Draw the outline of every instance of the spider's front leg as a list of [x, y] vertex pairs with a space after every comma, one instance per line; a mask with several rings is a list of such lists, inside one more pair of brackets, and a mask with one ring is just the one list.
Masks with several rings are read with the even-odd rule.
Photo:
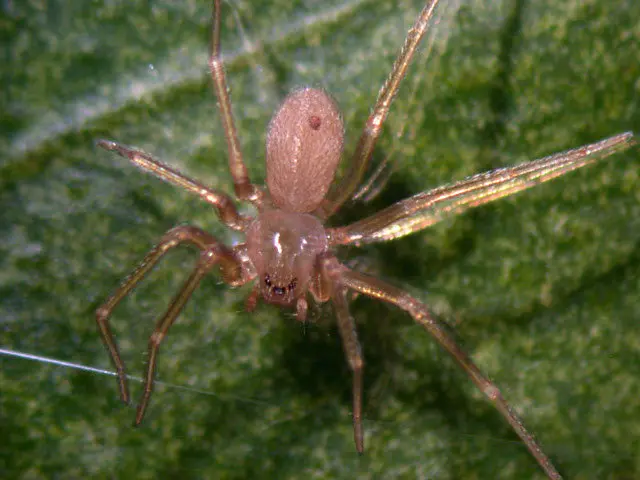
[[211, 52], [209, 60], [209, 67], [213, 83], [213, 87], [218, 101], [224, 132], [227, 141], [229, 168], [233, 179], [235, 194], [241, 200], [250, 202], [260, 210], [264, 201], [264, 193], [259, 187], [251, 182], [245, 165], [231, 106], [228, 83], [227, 83], [223, 60], [220, 48], [221, 12], [221, 0], [214, 0], [213, 4], [211, 40]]
[[155, 265], [170, 249], [185, 243], [193, 245], [200, 250], [200, 257], [192, 273], [176, 296], [174, 297], [165, 313], [159, 320], [149, 340], [149, 355], [142, 398], [138, 406], [135, 423], [139, 424], [142, 420], [151, 395], [159, 347], [168, 330], [175, 320], [205, 274], [219, 264], [224, 282], [235, 286], [246, 282], [250, 275], [244, 269], [241, 260], [235, 251], [225, 246], [211, 235], [198, 228], [190, 226], [179, 226], [168, 231], [161, 240], [146, 256], [140, 264], [96, 312], [96, 320], [102, 337], [115, 365], [121, 398], [125, 403], [129, 403], [129, 395], [124, 363], [120, 355], [108, 322], [113, 310], [124, 297], [129, 294]]
[[408, 68], [422, 39], [429, 27], [431, 19], [440, 0], [426, 0], [425, 5], [407, 34], [403, 47], [378, 95], [376, 103], [368, 119], [352, 156], [350, 167], [338, 184], [336, 183], [315, 213], [322, 218], [327, 218], [334, 214], [353, 194], [357, 190], [372, 155], [393, 101], [406, 74]]

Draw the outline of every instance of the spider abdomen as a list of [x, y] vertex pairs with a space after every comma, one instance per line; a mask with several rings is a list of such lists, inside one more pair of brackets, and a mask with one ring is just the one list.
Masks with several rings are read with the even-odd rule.
[[279, 208], [291, 212], [305, 213], [314, 210], [324, 198], [334, 177], [342, 153], [344, 138], [344, 127], [341, 115], [335, 101], [323, 89], [303, 88], [289, 94], [271, 119], [268, 130], [266, 148], [267, 176], [267, 185], [273, 201]]

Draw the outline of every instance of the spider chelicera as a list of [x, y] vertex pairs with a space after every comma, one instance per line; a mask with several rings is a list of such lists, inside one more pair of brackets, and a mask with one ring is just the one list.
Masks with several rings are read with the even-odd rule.
[[158, 323], [149, 340], [149, 355], [142, 397], [137, 408], [136, 425], [142, 421], [152, 392], [159, 345], [203, 277], [214, 268], [218, 268], [224, 281], [234, 287], [253, 282], [254, 287], [247, 299], [246, 310], [252, 311], [259, 300], [295, 309], [297, 320], [305, 321], [309, 299], [333, 304], [347, 360], [353, 375], [353, 424], [356, 450], [363, 453], [362, 398], [363, 361], [354, 321], [349, 312], [347, 297], [349, 291], [376, 298], [405, 310], [454, 358], [480, 390], [509, 423], [550, 479], [561, 478], [551, 461], [494, 384], [485, 376], [422, 302], [405, 292], [381, 280], [355, 271], [340, 263], [334, 253], [335, 247], [392, 240], [421, 230], [447, 217], [534, 186], [586, 165], [635, 143], [633, 133], [622, 133], [595, 143], [533, 161], [476, 175], [462, 181], [418, 194], [392, 205], [373, 215], [346, 226], [327, 229], [324, 224], [355, 192], [361, 182], [394, 97], [432, 17], [439, 0], [428, 0], [411, 29], [365, 125], [347, 171], [340, 181], [332, 186], [343, 148], [344, 129], [341, 114], [333, 99], [321, 89], [301, 88], [289, 94], [269, 122], [266, 147], [267, 191], [251, 183], [243, 159], [234, 121], [220, 49], [220, 0], [215, 0], [213, 10], [212, 47], [209, 64], [215, 92], [218, 98], [229, 155], [229, 166], [237, 199], [251, 203], [258, 210], [255, 217], [241, 215], [228, 195], [207, 187], [136, 149], [105, 140], [98, 141], [98, 145], [126, 157], [138, 167], [188, 191], [214, 206], [221, 221], [230, 228], [245, 233], [245, 242], [229, 248], [206, 232], [194, 226], [180, 226], [169, 230], [133, 272], [96, 312], [98, 326], [116, 367], [121, 398], [128, 403], [129, 397], [125, 368], [107, 320], [117, 305], [170, 249], [182, 244], [191, 244], [201, 251], [197, 265]]

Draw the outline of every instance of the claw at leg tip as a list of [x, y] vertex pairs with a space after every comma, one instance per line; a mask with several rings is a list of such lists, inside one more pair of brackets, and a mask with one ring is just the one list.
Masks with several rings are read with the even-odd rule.
[[113, 150], [116, 146], [115, 142], [103, 139], [99, 139], [96, 141], [96, 145], [105, 149], [109, 150]]
[[364, 454], [364, 442], [362, 438], [360, 438], [356, 440], [356, 449], [358, 453], [360, 456]]

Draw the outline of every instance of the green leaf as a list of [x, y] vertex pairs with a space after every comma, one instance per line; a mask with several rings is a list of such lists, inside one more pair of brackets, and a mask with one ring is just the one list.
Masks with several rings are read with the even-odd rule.
[[[350, 379], [330, 307], [312, 310], [313, 323], [303, 326], [274, 306], [260, 305], [253, 315], [243, 311], [248, 288], [230, 289], [212, 274], [195, 294], [161, 346], [158, 383], [143, 425], [132, 429], [134, 410], [120, 404], [113, 378], [4, 354], [0, 358], [0, 419], [3, 435], [0, 462], [3, 478], [377, 478], [543, 478], [538, 466], [504, 421], [452, 360], [406, 315], [359, 296], [352, 304], [365, 354], [365, 456], [358, 457], [352, 441]], [[7, 53], [0, 70], [3, 82], [0, 147], [0, 348], [105, 369], [112, 368], [95, 326], [94, 311], [167, 229], [181, 223], [198, 224], [228, 244], [242, 239], [224, 228], [207, 205], [139, 171], [119, 156], [94, 148], [95, 139], [105, 138], [140, 147], [215, 188], [232, 192], [226, 161], [226, 146], [207, 72], [209, 2], [3, 2], [0, 27]], [[528, 192], [472, 212], [396, 242], [338, 252], [342, 256], [416, 295], [450, 326], [477, 363], [496, 382], [567, 478], [639, 478], [640, 398], [638, 313], [640, 309], [640, 151], [635, 148]], [[640, 3], [630, 0], [505, 2], [471, 0], [443, 8], [432, 54], [420, 52], [394, 105], [376, 154], [378, 162], [390, 154], [396, 171], [382, 194], [370, 203], [349, 205], [331, 224], [354, 220], [412, 194], [485, 170], [532, 159], [630, 130], [640, 132]], [[238, 2], [223, 5], [223, 47], [239, 134], [252, 178], [262, 183], [265, 132], [269, 117], [288, 91], [300, 85], [322, 86], [334, 95], [344, 111], [350, 152], [420, 2], [354, 1], [348, 2]], [[131, 375], [142, 375], [148, 337], [156, 320], [189, 273], [196, 255], [187, 249], [172, 253], [114, 313], [112, 327]], [[140, 383], [132, 382], [134, 399], [141, 393]]]

